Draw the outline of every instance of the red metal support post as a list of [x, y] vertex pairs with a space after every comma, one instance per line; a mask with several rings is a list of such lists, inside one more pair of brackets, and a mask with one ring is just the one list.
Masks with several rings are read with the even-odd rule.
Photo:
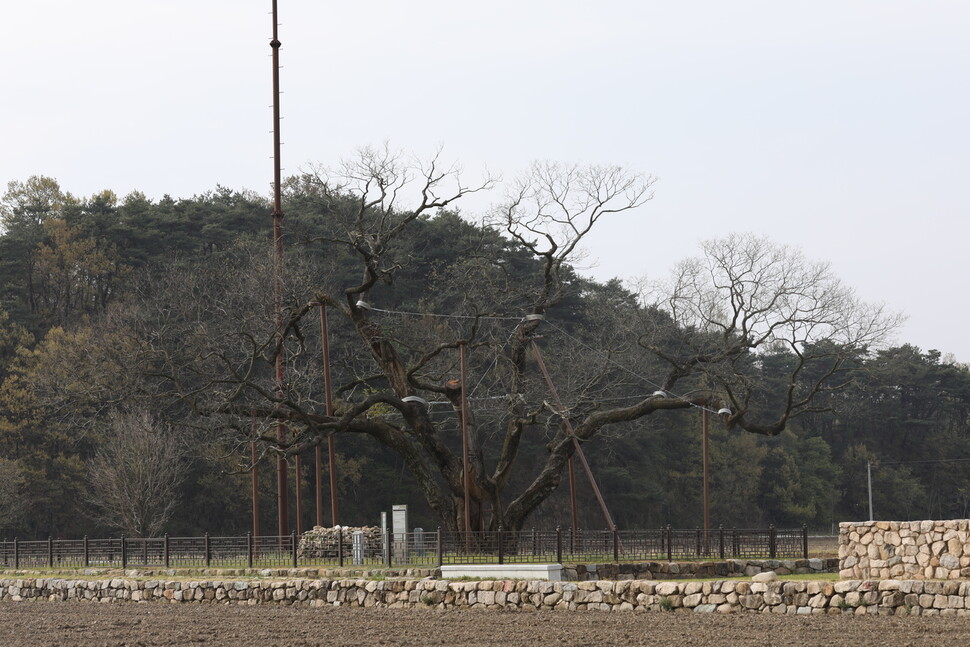
[[[319, 303], [322, 346], [322, 354], [325, 395], [325, 412], [328, 417], [333, 415], [332, 384], [327, 313], [325, 304]], [[331, 517], [333, 526], [338, 525], [338, 511], [335, 440], [332, 433], [327, 437], [328, 455], [328, 466], [331, 504]], [[322, 483], [321, 464], [320, 457], [321, 449], [317, 446], [318, 465], [317, 484], [318, 498], [318, 524], [323, 525]]]
[[534, 339], [530, 340], [534, 356], [549, 389], [559, 413], [562, 417], [564, 425], [572, 441], [576, 455], [578, 455], [608, 526], [611, 531], [616, 529], [616, 525], [607, 507], [605, 502], [580, 445], [576, 438], [571, 424], [565, 414], [565, 408], [560, 398], [557, 390], [545, 365], [538, 347]]
[[703, 518], [705, 535], [710, 529], [709, 483], [709, 448], [708, 441], [709, 435], [708, 428], [708, 409], [702, 408], [702, 452], [703, 506]]
[[470, 552], [471, 546], [470, 494], [470, 477], [469, 444], [467, 425], [467, 413], [468, 409], [466, 393], [466, 346], [463, 340], [459, 345], [460, 356], [461, 400], [461, 426], [463, 458], [462, 456], [463, 474], [464, 508], [464, 528], [466, 551]]

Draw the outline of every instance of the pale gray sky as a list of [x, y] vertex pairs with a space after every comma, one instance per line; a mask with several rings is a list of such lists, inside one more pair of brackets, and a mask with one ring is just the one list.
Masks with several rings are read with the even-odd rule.
[[[757, 231], [833, 264], [839, 274], [867, 300], [885, 302], [910, 316], [897, 341], [942, 350], [970, 363], [965, 280], [970, 209], [970, 4], [962, 0], [656, 1], [493, 0], [485, 4], [432, 0], [349, 2], [279, 0], [283, 98], [283, 162], [290, 174], [313, 163], [332, 164], [359, 146], [388, 140], [397, 147], [427, 154], [440, 145], [470, 173], [485, 167], [509, 177], [534, 159], [620, 164], [659, 176], [655, 201], [602, 227], [588, 247], [597, 278], [663, 276], [678, 259], [696, 254], [699, 240], [738, 231]], [[83, 196], [105, 188], [186, 197], [221, 185], [267, 192], [271, 177], [270, 0], [33, 0], [6, 6], [0, 31], [0, 67], [5, 89], [0, 115], [3, 131], [0, 183], [40, 174], [56, 177], [64, 189]]]

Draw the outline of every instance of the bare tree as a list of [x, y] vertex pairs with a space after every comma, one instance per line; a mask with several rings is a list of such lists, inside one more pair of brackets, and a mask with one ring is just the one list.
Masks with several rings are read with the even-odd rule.
[[[663, 389], [670, 390], [685, 382], [698, 390], [694, 402], [730, 409], [729, 423], [750, 432], [768, 435], [780, 434], [792, 417], [818, 409], [816, 395], [845, 387], [854, 361], [869, 350], [887, 342], [903, 318], [881, 306], [863, 302], [835, 276], [829, 264], [810, 261], [798, 250], [755, 235], [734, 234], [722, 239], [711, 239], [702, 244], [704, 256], [679, 263], [670, 280], [658, 286], [654, 306], [669, 315], [665, 333], [678, 341], [674, 351], [660, 346], [658, 326], [652, 326], [640, 337], [640, 344], [665, 360], [669, 366]], [[765, 407], [765, 392], [771, 388], [765, 368], [774, 356], [774, 382], [782, 386], [773, 406]]]
[[[577, 338], [554, 327], [559, 309], [577, 307], [575, 297], [585, 288], [570, 266], [589, 232], [604, 216], [637, 208], [650, 199], [653, 178], [616, 167], [584, 167], [539, 163], [513, 182], [505, 200], [492, 211], [479, 240], [463, 241], [463, 255], [435, 276], [434, 294], [416, 297], [415, 311], [405, 318], [390, 316], [370, 302], [406, 288], [410, 257], [401, 239], [421, 222], [469, 193], [489, 187], [491, 180], [468, 187], [454, 168], [442, 170], [438, 159], [412, 165], [386, 149], [367, 149], [336, 173], [302, 178], [301, 185], [328, 206], [328, 230], [314, 239], [342, 263], [288, 311], [283, 336], [249, 330], [226, 336], [236, 343], [207, 349], [188, 372], [170, 362], [170, 379], [195, 410], [237, 431], [239, 440], [261, 440], [269, 450], [291, 455], [324, 441], [331, 434], [366, 434], [399, 454], [442, 521], [457, 528], [464, 515], [464, 475], [456, 431], [464, 421], [469, 433], [471, 500], [485, 526], [521, 529], [531, 512], [557, 488], [577, 444], [658, 411], [702, 407], [731, 410], [730, 423], [750, 432], [779, 433], [791, 417], [812, 409], [814, 396], [845, 383], [841, 372], [869, 346], [883, 342], [900, 319], [859, 301], [823, 266], [808, 262], [796, 252], [761, 239], [734, 237], [705, 246], [705, 258], [684, 263], [656, 300], [641, 305], [623, 298], [611, 304], [609, 290], [601, 289], [601, 312]], [[344, 325], [336, 409], [329, 417], [304, 376], [312, 374], [304, 334], [321, 302], [338, 314]], [[461, 345], [468, 351], [476, 374], [492, 396], [490, 407], [477, 406], [463, 422], [457, 358]], [[532, 351], [540, 327], [570, 350], [551, 349], [548, 365], [560, 387], [564, 405], [556, 404], [540, 375]], [[285, 350], [291, 372], [285, 393], [278, 397], [259, 366]], [[527, 253], [534, 276], [525, 280], [508, 270], [513, 250]], [[270, 429], [282, 419], [294, 432], [281, 444]], [[422, 400], [453, 407], [452, 417], [434, 416]], [[655, 374], [661, 374], [645, 396], [640, 372]], [[253, 435], [248, 420], [254, 413], [262, 422]], [[177, 328], [193, 334], [194, 321]], [[435, 311], [435, 304], [447, 304], [448, 312]]]
[[88, 465], [90, 489], [86, 498], [101, 521], [130, 535], [142, 537], [157, 535], [171, 516], [177, 504], [177, 492], [184, 478], [187, 465], [185, 454], [171, 428], [158, 422], [145, 410], [128, 411], [111, 414], [109, 434], [101, 449]]

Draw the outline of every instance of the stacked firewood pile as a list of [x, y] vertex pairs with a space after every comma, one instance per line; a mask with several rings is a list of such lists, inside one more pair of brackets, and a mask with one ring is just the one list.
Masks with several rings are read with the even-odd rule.
[[354, 533], [358, 531], [363, 532], [364, 547], [381, 546], [381, 529], [377, 527], [359, 527], [339, 526], [329, 527], [315, 526], [312, 530], [305, 532], [300, 539], [298, 550], [300, 558], [334, 558], [338, 556], [338, 540], [343, 544], [342, 550], [344, 555], [350, 557]]

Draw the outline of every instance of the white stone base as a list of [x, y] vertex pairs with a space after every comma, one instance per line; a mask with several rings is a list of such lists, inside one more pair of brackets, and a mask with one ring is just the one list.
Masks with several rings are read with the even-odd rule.
[[461, 577], [491, 579], [516, 579], [562, 581], [562, 572], [563, 568], [561, 564], [489, 564], [479, 565], [470, 564], [466, 565], [441, 565], [441, 579], [456, 579]]

